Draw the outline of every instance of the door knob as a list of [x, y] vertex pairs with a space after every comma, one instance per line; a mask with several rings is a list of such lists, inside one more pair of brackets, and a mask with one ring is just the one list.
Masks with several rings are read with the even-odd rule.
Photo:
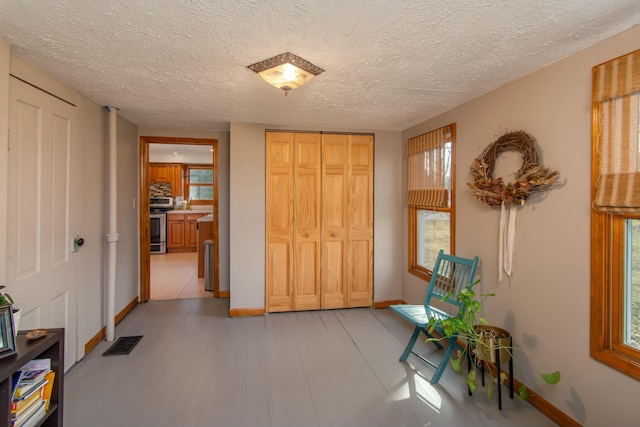
[[82, 237], [78, 236], [76, 238], [75, 237], [73, 242], [74, 246], [74, 252], [76, 252], [83, 246], [85, 241], [84, 240]]

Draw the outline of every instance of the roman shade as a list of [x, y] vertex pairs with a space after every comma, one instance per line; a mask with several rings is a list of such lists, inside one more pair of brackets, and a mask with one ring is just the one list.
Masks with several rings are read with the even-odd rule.
[[594, 107], [598, 112], [597, 118], [598, 122], [597, 149], [599, 160], [597, 171], [596, 188], [593, 205], [598, 211], [613, 213], [627, 213], [640, 214], [640, 49], [633, 52], [593, 68], [594, 89], [593, 96]]
[[451, 131], [449, 127], [443, 127], [408, 140], [407, 147], [408, 165], [407, 194], [406, 201], [408, 205], [413, 206], [440, 208], [449, 207], [450, 201], [447, 180], [447, 172], [450, 168], [450, 149], [446, 144], [451, 142]]

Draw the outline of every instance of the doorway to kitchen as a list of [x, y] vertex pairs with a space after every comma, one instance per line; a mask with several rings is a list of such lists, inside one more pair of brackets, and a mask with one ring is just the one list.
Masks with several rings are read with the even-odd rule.
[[218, 235], [218, 140], [212, 139], [141, 136], [140, 144], [140, 302], [159, 299], [175, 299], [219, 296]]

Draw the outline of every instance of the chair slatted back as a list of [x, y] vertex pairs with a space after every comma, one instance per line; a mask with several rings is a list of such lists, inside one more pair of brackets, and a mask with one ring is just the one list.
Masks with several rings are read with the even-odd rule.
[[425, 297], [424, 305], [429, 307], [432, 297], [460, 307], [461, 303], [456, 300], [457, 295], [464, 287], [468, 287], [473, 283], [478, 261], [477, 255], [472, 259], [468, 259], [446, 254], [440, 250], [435, 264], [427, 293]]

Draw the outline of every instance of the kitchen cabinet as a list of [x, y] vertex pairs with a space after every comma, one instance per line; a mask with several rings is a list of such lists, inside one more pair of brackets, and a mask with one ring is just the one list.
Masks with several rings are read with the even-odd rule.
[[197, 234], [197, 219], [205, 215], [201, 214], [187, 214], [186, 221], [186, 245], [189, 247], [194, 249], [194, 251], [197, 250], [197, 245], [198, 241]]
[[150, 166], [150, 177], [149, 181], [152, 183], [165, 183], [170, 182], [170, 168], [168, 163], [151, 163]]
[[169, 170], [169, 174], [170, 180], [172, 187], [172, 196], [174, 197], [179, 196], [183, 196], [183, 166], [180, 164], [170, 164]]
[[198, 244], [197, 225], [197, 219], [208, 214], [208, 212], [186, 213], [170, 212], [167, 215], [167, 249], [169, 253], [178, 252], [196, 252]]
[[183, 252], [186, 246], [185, 235], [185, 214], [169, 213], [167, 216], [167, 248], [168, 252]]
[[172, 192], [171, 196], [174, 197], [183, 195], [183, 186], [182, 171], [183, 169], [182, 164], [176, 163], [151, 163], [149, 171], [149, 183], [171, 183]]

